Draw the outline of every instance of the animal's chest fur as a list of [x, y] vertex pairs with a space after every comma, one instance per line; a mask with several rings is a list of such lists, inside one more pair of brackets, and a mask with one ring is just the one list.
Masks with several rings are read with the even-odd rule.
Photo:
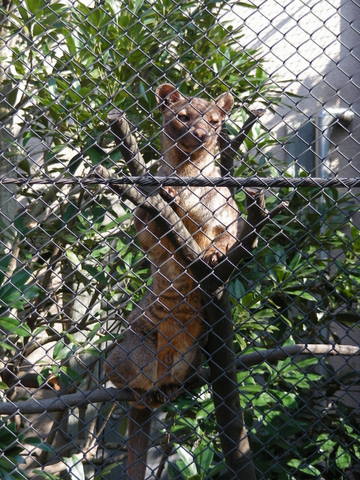
[[176, 187], [177, 192], [176, 201], [182, 212], [182, 215], [186, 215], [192, 218], [197, 223], [199, 227], [202, 227], [210, 221], [214, 222], [220, 219], [216, 218], [224, 212], [219, 211], [219, 201], [221, 201], [221, 194], [210, 187]]
[[216, 188], [210, 187], [177, 187], [173, 189], [177, 192], [175, 199], [177, 206], [177, 212], [182, 219], [188, 230], [195, 236], [195, 240], [204, 247], [208, 246], [216, 238], [224, 232], [227, 232], [233, 235], [235, 240], [237, 228], [238, 211], [230, 192], [229, 188], [223, 187]]
[[[226, 232], [235, 240], [238, 230], [239, 211], [229, 189], [225, 187], [174, 187], [166, 187], [175, 200], [175, 210], [182, 219], [186, 227], [199, 245], [201, 249], [206, 249], [213, 242]], [[176, 175], [186, 177], [200, 176], [204, 178], [221, 177], [220, 169], [216, 164], [216, 152], [210, 152], [206, 150], [198, 152], [187, 159], [177, 158], [175, 152], [164, 137], [164, 150], [167, 151], [164, 164], [158, 171], [158, 175]]]

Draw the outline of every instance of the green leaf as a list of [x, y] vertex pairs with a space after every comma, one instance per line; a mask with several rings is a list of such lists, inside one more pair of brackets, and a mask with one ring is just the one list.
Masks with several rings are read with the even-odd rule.
[[177, 466], [179, 467], [183, 475], [190, 476], [195, 475], [197, 474], [196, 467], [193, 456], [187, 449], [179, 445], [177, 445], [176, 452], [180, 459], [176, 461]]
[[289, 268], [292, 272], [293, 271], [297, 268], [301, 261], [302, 257], [302, 256], [301, 252], [297, 252], [293, 257], [290, 262], [289, 264]]
[[350, 467], [351, 463], [351, 455], [347, 451], [346, 452], [342, 446], [338, 446], [336, 454], [335, 464], [336, 462], [337, 467], [343, 471]]
[[167, 472], [168, 475], [170, 480], [185, 480], [184, 477], [181, 472], [180, 468], [174, 462], [170, 461], [169, 461], [168, 465]]
[[1, 317], [0, 320], [0, 325], [1, 327], [11, 331], [19, 326], [20, 322], [19, 320], [12, 317]]
[[321, 473], [318, 469], [311, 465], [308, 465], [304, 466], [302, 461], [298, 459], [291, 459], [287, 464], [292, 467], [299, 471], [307, 474], [311, 476], [315, 476], [317, 477], [322, 474]]
[[278, 264], [280, 265], [274, 265], [273, 268], [274, 273], [275, 271], [277, 281], [280, 282], [282, 282], [286, 274], [287, 270], [285, 265], [284, 265]]
[[307, 300], [316, 302], [318, 300], [313, 295], [305, 291], [301, 290], [295, 290], [291, 291], [289, 290], [285, 290], [285, 294], [286, 293], [290, 295], [293, 295], [298, 297], [303, 298]]
[[69, 348], [65, 343], [63, 339], [60, 339], [56, 344], [53, 351], [53, 359], [56, 360], [62, 360], [66, 358], [69, 354]]
[[211, 442], [203, 442], [195, 449], [194, 454], [195, 461], [198, 467], [198, 471], [202, 474], [202, 476], [206, 475], [208, 472], [214, 456], [214, 451]]
[[69, 259], [71, 263], [77, 267], [78, 267], [81, 265], [81, 261], [80, 260], [77, 256], [72, 250], [68, 249], [66, 251], [66, 255], [68, 259]]
[[15, 352], [16, 349], [15, 346], [10, 345], [4, 342], [0, 342], [0, 347], [6, 351]]
[[39, 476], [45, 479], [46, 480], [59, 480], [59, 476], [57, 475], [42, 471], [43, 470], [41, 470], [36, 469], [31, 472], [34, 473]]
[[1, 317], [0, 320], [0, 327], [1, 327], [21, 337], [27, 337], [31, 335], [31, 331], [29, 330], [27, 326], [21, 326], [21, 322], [17, 319], [10, 317]]
[[45, 0], [25, 0], [27, 7], [31, 13], [35, 14], [42, 10], [45, 6]]
[[246, 290], [243, 283], [238, 279], [236, 279], [232, 281], [229, 286], [229, 292], [235, 299], [239, 299], [243, 297], [246, 293]]
[[51, 453], [55, 453], [54, 450], [54, 448], [47, 444], [43, 442], [42, 441], [40, 438], [36, 437], [27, 437], [24, 439], [24, 443], [29, 444], [35, 446], [40, 449], [47, 452]]
[[18, 7], [19, 12], [24, 23], [27, 23], [29, 18], [28, 13], [26, 9], [20, 5]]
[[239, 6], [246, 7], [244, 8], [256, 9], [258, 8], [257, 5], [246, 3], [248, 2], [236, 2], [236, 5]]
[[90, 158], [91, 162], [95, 165], [97, 165], [103, 162], [104, 158], [107, 156], [105, 152], [100, 148], [96, 145], [92, 145], [92, 146], [86, 149], [86, 153]]
[[30, 272], [24, 269], [20, 269], [15, 272], [9, 281], [12, 285], [21, 288], [19, 287], [24, 287], [24, 286], [31, 276]]
[[30, 169], [30, 164], [27, 158], [23, 158], [18, 164], [18, 167], [24, 171], [27, 175], [30, 175], [31, 170]]
[[325, 452], [329, 455], [333, 450], [336, 445], [335, 441], [331, 439], [330, 434], [326, 433], [321, 433], [317, 438], [315, 443], [319, 443], [319, 447], [321, 451]]
[[111, 473], [113, 469], [119, 466], [119, 461], [112, 463], [105, 466], [106, 467], [101, 468], [101, 472], [92, 479], [94, 480], [103, 480]]

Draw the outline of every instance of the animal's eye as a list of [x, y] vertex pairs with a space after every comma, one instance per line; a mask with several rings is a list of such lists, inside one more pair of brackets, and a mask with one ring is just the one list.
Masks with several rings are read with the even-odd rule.
[[218, 124], [218, 120], [212, 119], [208, 121], [210, 122], [209, 123], [214, 126]]
[[178, 118], [180, 121], [185, 123], [189, 121], [190, 119], [189, 115], [185, 114], [180, 114], [179, 113]]

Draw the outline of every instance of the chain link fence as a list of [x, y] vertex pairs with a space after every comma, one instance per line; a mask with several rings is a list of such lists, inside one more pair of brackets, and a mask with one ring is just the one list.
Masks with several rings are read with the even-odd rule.
[[0, 479], [22, 480], [26, 478], [203, 480], [214, 479], [295, 479], [354, 480], [360, 476], [359, 419], [360, 266], [359, 199], [360, 176], [359, 5], [353, 0], [275, 2], [105, 0], [101, 1], [3, 0], [0, 12], [0, 230]]

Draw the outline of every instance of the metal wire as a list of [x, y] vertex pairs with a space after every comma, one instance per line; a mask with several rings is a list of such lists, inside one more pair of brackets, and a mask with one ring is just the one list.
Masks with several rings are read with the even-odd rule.
[[73, 1], [63, 0], [4, 0], [0, 12], [0, 479], [15, 480], [34, 478], [84, 480], [186, 480], [195, 479], [280, 480], [353, 480], [359, 477], [360, 268], [359, 191], [360, 184], [359, 29], [359, 6], [352, 0], [294, 0], [286, 4], [273, 0], [262, 2], [150, 0]]

